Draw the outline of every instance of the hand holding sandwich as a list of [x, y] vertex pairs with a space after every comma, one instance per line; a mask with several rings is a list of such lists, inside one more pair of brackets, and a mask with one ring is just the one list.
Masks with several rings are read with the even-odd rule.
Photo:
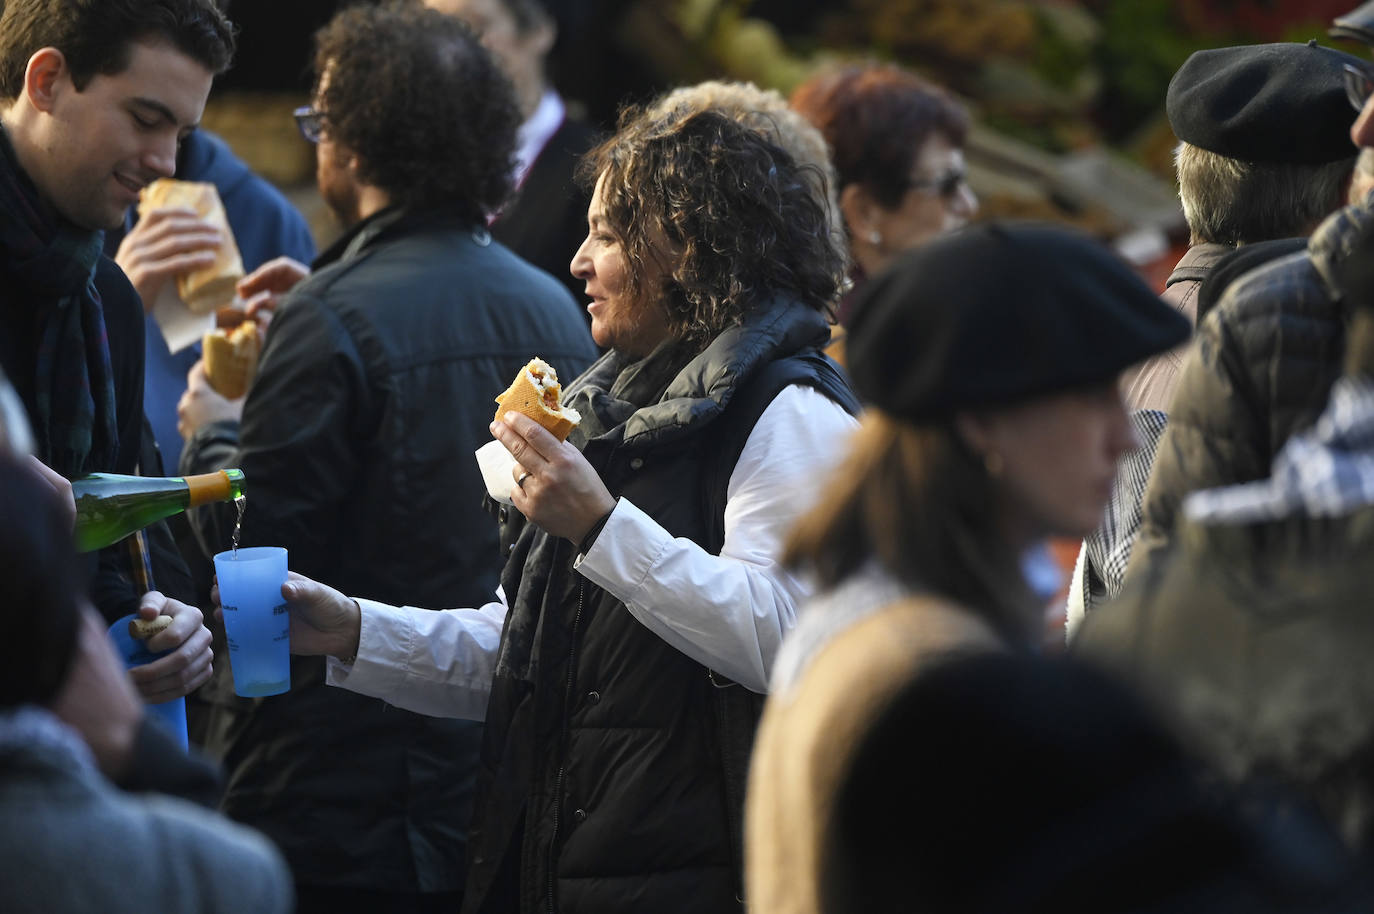
[[593, 527], [615, 507], [616, 501], [595, 470], [575, 446], [557, 438], [529, 417], [509, 411], [502, 419], [491, 424], [491, 432], [510, 452], [517, 462], [512, 472], [518, 484], [512, 491], [513, 504], [525, 517], [547, 532], [580, 544]]
[[239, 421], [242, 417], [244, 398], [228, 399], [211, 386], [205, 368], [204, 359], [197, 361], [187, 373], [187, 389], [182, 395], [177, 405], [178, 433], [188, 441], [198, 429], [217, 421]]
[[145, 311], [149, 311], [166, 284], [181, 275], [210, 268], [215, 264], [218, 250], [223, 241], [223, 235], [213, 224], [201, 217], [193, 209], [179, 206], [153, 209], [144, 214], [120, 243], [115, 258], [116, 262], [129, 278], [142, 300]]
[[237, 294], [244, 302], [244, 309], [248, 317], [255, 320], [261, 328], [265, 328], [280, 301], [301, 281], [310, 275], [309, 267], [289, 257], [280, 256], [263, 264], [238, 282], [236, 290]]

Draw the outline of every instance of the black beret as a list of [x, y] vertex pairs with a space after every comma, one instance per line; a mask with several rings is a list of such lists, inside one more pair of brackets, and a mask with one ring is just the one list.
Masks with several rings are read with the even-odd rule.
[[962, 409], [1000, 406], [1043, 395], [1091, 386], [1113, 379], [1128, 366], [1182, 343], [1190, 335], [1189, 321], [1167, 305], [1107, 247], [1073, 231], [1046, 225], [985, 223], [938, 238], [906, 254], [860, 290], [847, 340], [847, 362], [859, 396], [898, 418], [919, 422], [942, 418]]
[[1347, 63], [1365, 66], [1359, 58], [1311, 42], [1252, 45], [1203, 50], [1192, 54], [1172, 78], [1166, 94], [1167, 116], [1175, 134], [1182, 141], [1223, 156], [1249, 162], [1319, 164], [1353, 156], [1357, 153], [1349, 132], [1357, 114], [1345, 95], [1343, 66]]

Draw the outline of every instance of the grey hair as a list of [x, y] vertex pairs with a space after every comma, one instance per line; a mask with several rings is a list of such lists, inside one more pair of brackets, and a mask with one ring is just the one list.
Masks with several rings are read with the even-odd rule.
[[1234, 245], [1308, 235], [1322, 219], [1344, 203], [1348, 182], [1355, 164], [1357, 150], [1352, 146], [1350, 157], [1322, 164], [1247, 162], [1182, 142], [1176, 149], [1174, 157], [1179, 186], [1179, 195], [1190, 232], [1190, 244], [1211, 243]]

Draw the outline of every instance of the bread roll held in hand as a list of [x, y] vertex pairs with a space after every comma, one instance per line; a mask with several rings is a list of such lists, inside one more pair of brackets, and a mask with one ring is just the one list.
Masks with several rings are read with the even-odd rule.
[[227, 399], [237, 399], [245, 395], [256, 370], [260, 346], [256, 323], [251, 320], [244, 320], [232, 329], [219, 328], [203, 336], [203, 355], [205, 372], [211, 387]]
[[577, 410], [561, 406], [561, 388], [554, 368], [539, 358], [534, 358], [523, 367], [510, 387], [497, 398], [498, 408], [495, 419], [499, 422], [506, 412], [515, 412], [530, 417], [561, 441], [565, 440], [570, 432], [581, 421]]
[[177, 276], [177, 290], [181, 299], [193, 313], [202, 314], [224, 306], [234, 299], [236, 282], [244, 276], [242, 260], [218, 193], [213, 184], [166, 179], [157, 179], [142, 190], [138, 207], [140, 217], [153, 209], [169, 207], [187, 207], [218, 229], [223, 240], [216, 252], [216, 260], [210, 267]]

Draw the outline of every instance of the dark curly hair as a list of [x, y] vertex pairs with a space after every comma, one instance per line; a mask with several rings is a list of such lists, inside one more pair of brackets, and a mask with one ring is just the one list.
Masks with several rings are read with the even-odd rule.
[[917, 154], [933, 134], [943, 135], [952, 145], [963, 148], [969, 128], [969, 116], [963, 106], [941, 88], [900, 67], [888, 64], [857, 64], [821, 71], [797, 87], [790, 98], [791, 106], [820, 130], [831, 147], [840, 190], [855, 182], [866, 188], [876, 201], [892, 210], [899, 206], [909, 187], [908, 179]]
[[376, 7], [355, 7], [341, 12], [315, 35], [316, 107], [323, 111], [326, 136], [360, 158], [360, 180], [387, 192], [394, 203], [414, 209], [446, 209], [478, 224], [499, 208], [512, 190], [511, 177], [519, 117], [512, 85], [468, 28], [455, 18], [407, 3]]
[[[833, 242], [826, 210], [814, 192], [814, 180], [780, 146], [711, 108], [686, 118], [658, 117], [638, 108], [623, 113], [617, 134], [589, 153], [581, 165], [581, 178], [589, 187], [604, 173], [602, 204], [605, 218], [628, 260], [631, 295], [642, 301], [657, 298], [666, 309], [670, 333], [702, 347], [726, 328], [739, 324], [750, 308], [782, 293], [822, 312], [832, 306], [844, 279], [844, 254]], [[665, 289], [646, 289], [646, 278], [655, 274], [649, 264], [664, 264], [666, 251], [674, 252]]]
[[43, 47], [54, 47], [63, 53], [77, 91], [83, 90], [96, 75], [116, 76], [130, 64], [133, 44], [142, 41], [164, 41], [218, 75], [228, 68], [234, 52], [234, 29], [214, 0], [0, 0], [0, 99], [16, 100], [23, 90], [24, 76], [29, 58]]

